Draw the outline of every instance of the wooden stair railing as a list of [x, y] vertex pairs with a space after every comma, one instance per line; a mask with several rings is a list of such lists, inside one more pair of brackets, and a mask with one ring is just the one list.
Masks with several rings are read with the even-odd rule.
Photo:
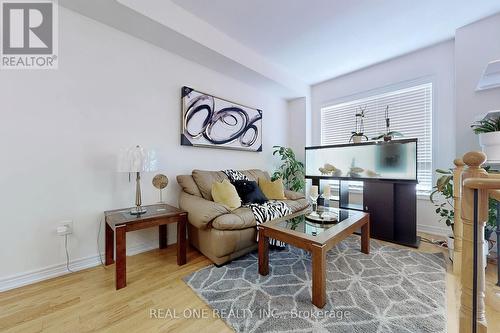
[[500, 189], [500, 178], [496, 175], [489, 174], [481, 167], [486, 160], [486, 155], [481, 152], [469, 152], [463, 156], [463, 160], [467, 167], [462, 176], [461, 210], [462, 232], [461, 281], [461, 297], [459, 327], [459, 333], [487, 333], [487, 324], [485, 314], [485, 267], [483, 250], [484, 238], [484, 229], [488, 216], [488, 201], [490, 194], [496, 195], [496, 191]]
[[461, 272], [462, 252], [462, 244], [463, 226], [461, 216], [461, 192], [462, 188], [461, 183], [462, 179], [462, 175], [465, 164], [461, 158], [458, 158], [454, 160], [455, 167], [453, 171], [453, 194], [454, 208], [454, 226], [453, 230], [454, 236], [454, 243], [453, 266], [453, 271], [456, 276], [460, 276]]

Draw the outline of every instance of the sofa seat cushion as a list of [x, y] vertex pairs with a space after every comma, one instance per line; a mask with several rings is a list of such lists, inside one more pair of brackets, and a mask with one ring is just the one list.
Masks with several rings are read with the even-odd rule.
[[309, 203], [307, 199], [303, 198], [295, 200], [280, 200], [286, 203], [292, 211], [294, 213], [304, 209], [308, 207], [309, 205]]
[[245, 207], [241, 207], [232, 211], [230, 214], [226, 214], [219, 216], [212, 221], [212, 227], [219, 230], [239, 230], [257, 226], [256, 221], [252, 212], [250, 208]]
[[[255, 218], [251, 209], [247, 207], [241, 207], [228, 214], [221, 215], [214, 219], [212, 223], [212, 227], [219, 230], [239, 230], [254, 227], [257, 225]], [[304, 199], [292, 200], [281, 200], [289, 206], [293, 213], [300, 211], [308, 207], [309, 204], [307, 200], [303, 198]]]

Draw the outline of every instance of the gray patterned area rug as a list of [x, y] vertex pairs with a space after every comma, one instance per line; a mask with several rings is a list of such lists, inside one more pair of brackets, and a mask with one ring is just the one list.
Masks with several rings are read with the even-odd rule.
[[212, 265], [187, 276], [184, 280], [217, 314], [237, 332], [342, 332], [393, 333], [446, 332], [445, 285], [445, 261], [442, 253], [430, 254], [389, 246], [375, 240], [371, 240], [371, 252], [369, 256], [360, 252], [359, 237], [352, 235], [327, 253], [327, 304], [321, 310], [311, 304], [311, 258], [308, 252], [289, 246], [284, 251], [270, 251], [270, 273], [266, 277], [258, 275], [258, 261], [256, 251], [219, 268]]

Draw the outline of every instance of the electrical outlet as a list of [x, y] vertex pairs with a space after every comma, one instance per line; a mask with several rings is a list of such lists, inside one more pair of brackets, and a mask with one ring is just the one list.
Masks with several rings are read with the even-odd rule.
[[62, 236], [68, 235], [73, 233], [73, 221], [71, 220], [67, 220], [65, 221], [61, 221], [56, 228], [56, 231], [57, 235]]

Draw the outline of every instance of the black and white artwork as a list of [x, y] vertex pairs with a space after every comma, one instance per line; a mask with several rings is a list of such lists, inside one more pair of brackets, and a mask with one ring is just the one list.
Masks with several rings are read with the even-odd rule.
[[182, 87], [182, 122], [181, 145], [244, 150], [251, 151], [262, 151], [262, 111], [235, 103], [200, 92], [188, 87]]

